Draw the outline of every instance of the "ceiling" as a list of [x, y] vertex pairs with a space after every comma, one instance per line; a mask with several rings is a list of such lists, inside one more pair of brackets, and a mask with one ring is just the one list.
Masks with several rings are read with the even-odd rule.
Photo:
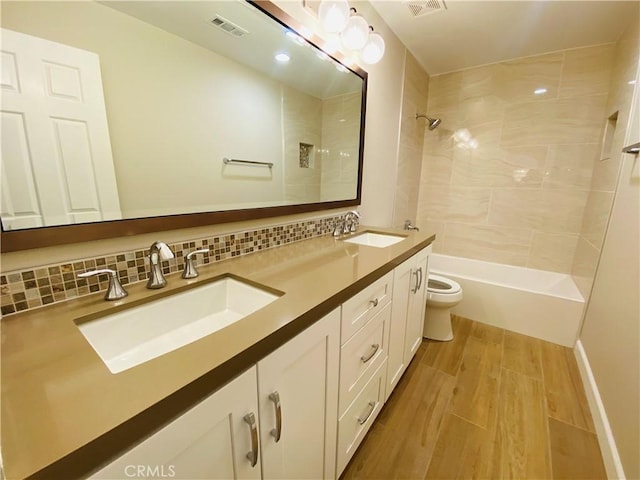
[[435, 75], [519, 57], [528, 56], [565, 49], [617, 41], [630, 21], [640, 21], [638, 10], [639, 1], [558, 1], [552, 0], [540, 1], [445, 0], [447, 8], [415, 17], [407, 4], [428, 4], [428, 0], [369, 0], [374, 8], [430, 75]]

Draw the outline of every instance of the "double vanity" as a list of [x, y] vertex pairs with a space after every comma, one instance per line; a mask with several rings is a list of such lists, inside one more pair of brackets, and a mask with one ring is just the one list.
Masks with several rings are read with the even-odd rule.
[[434, 236], [425, 233], [361, 228], [359, 232], [338, 238], [328, 235], [205, 266], [197, 278], [186, 280], [170, 274], [166, 288], [148, 291], [142, 282], [128, 287], [128, 297], [107, 303], [100, 293], [3, 319], [2, 338], [2, 450], [6, 478], [328, 478], [339, 477], [421, 343], [429, 256]]

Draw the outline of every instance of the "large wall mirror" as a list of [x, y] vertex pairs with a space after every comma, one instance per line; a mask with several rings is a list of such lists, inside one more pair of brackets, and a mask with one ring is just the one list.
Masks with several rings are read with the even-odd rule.
[[219, 1], [2, 1], [2, 252], [155, 231], [352, 206], [360, 203], [367, 73], [344, 65], [295, 33], [298, 26], [271, 2]]

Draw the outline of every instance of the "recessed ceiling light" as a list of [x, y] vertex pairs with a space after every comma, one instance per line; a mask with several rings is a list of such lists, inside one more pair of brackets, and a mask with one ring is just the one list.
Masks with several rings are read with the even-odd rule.
[[547, 89], [545, 88], [536, 88], [533, 93], [537, 95], [541, 95], [547, 93]]
[[279, 53], [275, 55], [275, 59], [279, 62], [284, 63], [289, 62], [290, 58], [286, 53]]

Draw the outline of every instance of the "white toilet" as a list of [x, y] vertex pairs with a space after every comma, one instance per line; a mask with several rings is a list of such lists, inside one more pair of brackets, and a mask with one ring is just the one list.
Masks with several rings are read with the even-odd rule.
[[436, 340], [445, 341], [449, 341], [453, 339], [452, 327], [450, 313], [450, 309], [461, 301], [463, 297], [462, 288], [458, 283], [448, 278], [433, 274], [429, 274], [427, 289], [427, 297], [424, 326], [423, 337]]

